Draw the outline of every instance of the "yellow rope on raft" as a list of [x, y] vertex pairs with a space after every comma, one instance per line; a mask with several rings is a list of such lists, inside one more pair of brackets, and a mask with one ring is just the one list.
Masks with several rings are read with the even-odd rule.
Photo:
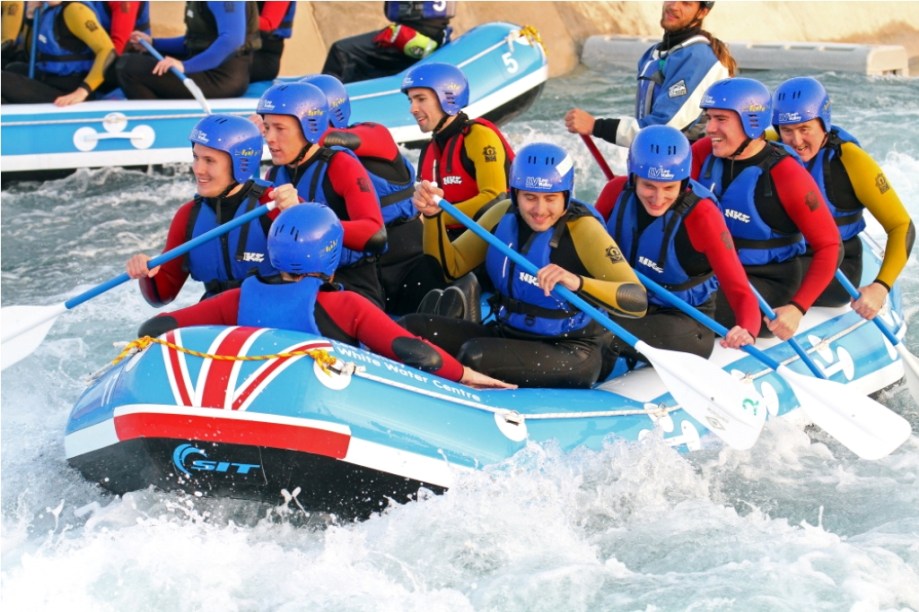
[[312, 357], [326, 373], [330, 373], [330, 367], [338, 361], [327, 351], [320, 349], [307, 349], [267, 355], [226, 355], [210, 354], [193, 350], [159, 338], [144, 336], [128, 343], [119, 355], [113, 361], [111, 365], [115, 365], [128, 356], [136, 352], [143, 351], [155, 343], [160, 344], [176, 351], [202, 358], [226, 361], [253, 361], [308, 356]]
[[536, 43], [543, 47], [544, 52], [545, 48], [542, 42], [540, 33], [538, 31], [534, 26], [526, 25], [519, 30], [519, 35], [524, 37], [528, 39], [531, 43]]

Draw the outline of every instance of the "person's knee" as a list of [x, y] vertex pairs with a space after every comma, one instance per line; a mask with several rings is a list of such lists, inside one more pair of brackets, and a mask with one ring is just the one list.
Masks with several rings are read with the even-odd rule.
[[141, 338], [146, 336], [157, 337], [178, 327], [178, 323], [176, 319], [169, 315], [158, 315], [144, 322], [138, 329], [137, 336]]
[[485, 359], [485, 351], [480, 343], [474, 339], [466, 342], [462, 345], [456, 357], [462, 364], [474, 369], [480, 369]]

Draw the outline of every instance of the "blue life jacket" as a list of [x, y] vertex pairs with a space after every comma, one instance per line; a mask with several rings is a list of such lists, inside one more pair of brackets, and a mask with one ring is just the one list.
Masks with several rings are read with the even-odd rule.
[[[270, 265], [267, 247], [267, 237], [271, 221], [265, 215], [239, 227], [220, 237], [209, 241], [191, 250], [186, 256], [185, 265], [191, 277], [205, 284], [207, 298], [229, 288], [238, 287], [247, 276], [256, 273], [266, 276], [277, 273]], [[197, 195], [190, 215], [187, 236], [189, 240], [231, 220], [227, 218], [218, 219], [215, 208]], [[254, 182], [232, 213], [232, 218], [237, 218], [259, 206], [259, 199], [268, 185]]]
[[365, 163], [364, 167], [372, 182], [380, 202], [384, 224], [388, 226], [395, 222], [403, 222], [417, 218], [420, 213], [414, 206], [412, 202], [416, 173], [413, 165], [404, 156], [400, 156], [400, 160], [408, 171], [409, 179], [403, 183], [397, 183], [373, 173]]
[[[330, 162], [335, 154], [345, 153], [360, 161], [353, 151], [345, 147], [335, 145], [330, 147], [321, 147], [314, 162], [308, 164], [295, 186], [301, 198], [309, 202], [318, 202], [329, 206], [343, 220], [348, 220], [347, 211], [341, 209], [329, 201], [324, 189], [319, 188], [324, 184]], [[367, 258], [377, 256], [375, 253], [356, 251], [343, 246], [339, 266], [341, 268], [352, 266]], [[287, 166], [273, 166], [268, 175], [275, 185], [293, 182]]]
[[40, 17], [37, 34], [36, 59], [36, 66], [39, 71], [49, 74], [64, 76], [79, 73], [88, 73], [93, 66], [95, 55], [90, 47], [70, 32], [64, 23], [62, 14], [67, 5], [63, 4], [52, 7], [44, 7]]
[[[640, 233], [637, 226], [638, 214], [641, 204], [633, 188], [629, 185], [620, 195], [614, 209], [614, 217], [610, 218], [607, 229], [625, 255], [630, 265], [693, 306], [699, 306], [705, 303], [718, 288], [718, 282], [711, 269], [701, 275], [691, 277], [682, 266], [676, 250], [676, 236], [679, 231], [686, 231], [682, 221], [702, 199], [714, 199], [714, 195], [695, 181], [690, 180], [690, 191], [682, 193], [677, 202], [661, 216], [656, 218]], [[649, 294], [649, 302], [661, 306], [668, 306], [667, 302], [660, 300], [653, 292]]]
[[[93, 9], [101, 25], [107, 31], [111, 33], [112, 19], [109, 2], [101, 1], [91, 1], [89, 2], [83, 2]], [[150, 26], [149, 1], [141, 1], [133, 30], [141, 31], [147, 34], [151, 33]]]
[[[289, 4], [286, 12], [277, 28], [270, 32], [264, 32], [274, 38], [282, 38], [284, 39], [292, 37], [292, 29], [295, 16], [297, 2], [292, 0]], [[261, 14], [265, 2], [259, 1], [258, 3], [259, 14]]]
[[237, 323], [242, 326], [267, 327], [304, 332], [321, 335], [315, 320], [315, 307], [319, 290], [325, 281], [315, 277], [305, 277], [296, 282], [281, 281], [279, 278], [273, 279], [281, 282], [270, 282], [257, 276], [247, 278], [242, 282]]
[[408, 21], [416, 21], [424, 19], [443, 18], [451, 18], [455, 16], [457, 2], [449, 0], [427, 0], [419, 2], [389, 1], [384, 2], [384, 10], [387, 19], [393, 22]]
[[[520, 331], [546, 337], [560, 336], [586, 327], [591, 321], [590, 317], [553, 293], [547, 297], [537, 283], [535, 276], [521, 269], [505, 255], [496, 249], [489, 247], [486, 256], [486, 269], [497, 291], [497, 308], [496, 319], [503, 324]], [[502, 242], [520, 253], [540, 269], [550, 263], [552, 249], [556, 248], [562, 232], [567, 230], [567, 222], [570, 218], [592, 214], [572, 201], [567, 213], [550, 229], [532, 234], [525, 244], [519, 245], [518, 225], [519, 219], [515, 206], [511, 207], [498, 224], [494, 233]]]
[[832, 126], [828, 135], [827, 142], [805, 166], [811, 174], [821, 191], [837, 226], [843, 241], [853, 238], [866, 228], [866, 223], [863, 217], [864, 205], [855, 197], [846, 197], [833, 191], [834, 182], [831, 176], [831, 163], [833, 159], [841, 155], [841, 145], [845, 142], [850, 142], [859, 145], [856, 138], [841, 128]]
[[[710, 154], [703, 163], [699, 182], [704, 186], [710, 186], [724, 212], [726, 224], [733, 238], [741, 263], [746, 266], [755, 266], [783, 262], [805, 253], [806, 247], [802, 234], [798, 231], [788, 233], [779, 231], [766, 223], [759, 209], [759, 203], [768, 207], [775, 198], [774, 187], [770, 173], [771, 168], [788, 155], [796, 156], [783, 143], [767, 142], [769, 153], [761, 163], [747, 167], [733, 179], [726, 190], [721, 189], [724, 164], [731, 162]], [[764, 173], [763, 193], [757, 193], [757, 186]], [[794, 225], [782, 208], [778, 213], [787, 217], [789, 226]]]

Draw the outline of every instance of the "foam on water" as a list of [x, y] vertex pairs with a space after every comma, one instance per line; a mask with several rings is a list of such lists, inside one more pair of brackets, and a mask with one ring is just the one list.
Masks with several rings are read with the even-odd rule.
[[[92, 374], [118, 353], [111, 343], [131, 339], [139, 323], [155, 313], [132, 286], [118, 287], [62, 315], [36, 353], [2, 374], [1, 586], [4, 609], [135, 610], [691, 610], [919, 609], [919, 438], [914, 435], [900, 450], [878, 462], [861, 461], [826, 435], [787, 421], [769, 422], [755, 448], [745, 453], [719, 447], [684, 456], [654, 438], [638, 443], [611, 442], [601, 451], [562, 453], [552, 445], [531, 446], [508, 462], [461, 476], [449, 493], [394, 508], [361, 524], [339, 524], [333, 517], [304, 514], [293, 501], [275, 506], [146, 490], [115, 498], [83, 480], [64, 460], [63, 434], [68, 412]], [[2, 193], [2, 305], [59, 303], [119, 273], [131, 253], [159, 249], [173, 212], [191, 193], [185, 167], [154, 174], [120, 170], [81, 172], [65, 179], [10, 188]], [[915, 80], [820, 74], [838, 101], [833, 115], [874, 154], [915, 218], [919, 213], [919, 138], [909, 129], [919, 118], [913, 99]], [[514, 145], [547, 138], [568, 148], [578, 171], [578, 196], [590, 200], [599, 192], [604, 179], [578, 138], [562, 132], [561, 114], [575, 104], [593, 112], [631, 107], [633, 82], [627, 74], [599, 75], [584, 70], [549, 83], [531, 114], [506, 128]], [[902, 277], [911, 351], [919, 355], [919, 277], [915, 253]], [[919, 431], [919, 410], [901, 384], [882, 393], [879, 400], [899, 412]], [[624, 170], [625, 150], [601, 144], [617, 173]], [[196, 302], [201, 287], [188, 286], [174, 306]], [[789, 74], [767, 73], [759, 76], [772, 88]]]

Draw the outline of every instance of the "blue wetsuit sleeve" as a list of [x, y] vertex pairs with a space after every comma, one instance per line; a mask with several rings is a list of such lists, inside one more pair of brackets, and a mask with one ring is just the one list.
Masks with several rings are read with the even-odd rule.
[[652, 104], [651, 113], [639, 120], [640, 127], [665, 124], [681, 130], [689, 126], [699, 115], [702, 96], [711, 84], [728, 77], [727, 69], [719, 62], [709, 44], [697, 43], [688, 46], [669, 56], [665, 61], [664, 74], [664, 81], [658, 88]]
[[246, 31], [246, 9], [243, 2], [214, 2], [208, 1], [207, 6], [215, 18], [218, 36], [208, 48], [184, 62], [185, 72], [189, 74], [214, 69], [223, 63], [230, 55], [238, 50], [245, 43]]
[[184, 37], [180, 36], [181, 37], [159, 38], [154, 39], [154, 46], [162, 55], [178, 58], [183, 58], [187, 53], [184, 42]]

